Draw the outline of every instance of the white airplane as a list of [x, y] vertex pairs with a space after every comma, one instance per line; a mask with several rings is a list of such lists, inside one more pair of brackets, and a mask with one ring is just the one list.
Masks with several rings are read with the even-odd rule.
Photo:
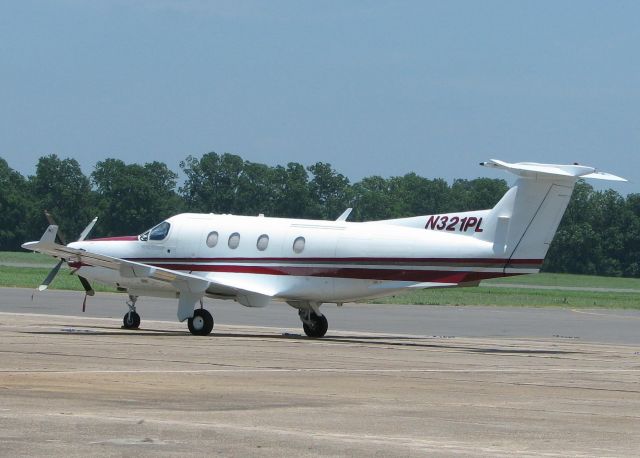
[[57, 225], [50, 225], [39, 241], [22, 244], [23, 248], [48, 254], [61, 260], [38, 289], [45, 289], [65, 261], [82, 282], [88, 295], [94, 295], [87, 278], [128, 293], [128, 310], [123, 319], [124, 328], [139, 328], [140, 317], [136, 311], [136, 301], [139, 296], [178, 298], [177, 316], [179, 321], [188, 321], [188, 327], [193, 335], [209, 335], [215, 322], [203, 305], [203, 297], [232, 299], [247, 307], [263, 307], [273, 300], [284, 301], [297, 309], [306, 334], [311, 337], [323, 337], [329, 325], [319, 307], [324, 303], [343, 303], [390, 295], [404, 289], [478, 285], [484, 279], [538, 272], [569, 201], [575, 182], [581, 178], [627, 181], [622, 178], [584, 166], [529, 163], [513, 163], [491, 160], [480, 165], [509, 171], [520, 177], [493, 209], [366, 222], [347, 222], [349, 208], [335, 221], [188, 213], [176, 215], [137, 236], [85, 239], [96, 220], [92, 221], [77, 241], [66, 245], [56, 243]]

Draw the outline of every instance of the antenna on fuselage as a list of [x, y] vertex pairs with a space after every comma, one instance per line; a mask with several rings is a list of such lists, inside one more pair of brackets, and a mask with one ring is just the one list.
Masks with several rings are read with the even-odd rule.
[[346, 221], [346, 220], [352, 211], [353, 210], [352, 208], [348, 208], [335, 220], [338, 221]]

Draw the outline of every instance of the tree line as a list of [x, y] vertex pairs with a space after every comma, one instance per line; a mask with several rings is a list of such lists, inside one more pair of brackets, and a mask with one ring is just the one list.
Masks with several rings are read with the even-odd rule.
[[[75, 159], [50, 155], [39, 158], [34, 175], [25, 177], [10, 167], [6, 160], [0, 157], [0, 251], [18, 250], [24, 241], [38, 239], [47, 225], [43, 209], [54, 215], [68, 241], [74, 240], [94, 215], [100, 217], [92, 235], [103, 236], [139, 234], [169, 216], [182, 212], [225, 213], [334, 220], [347, 208], [352, 207], [351, 221], [362, 221], [491, 208], [509, 188], [503, 179], [478, 178], [471, 180], [457, 179], [450, 183], [442, 179], [428, 179], [413, 173], [392, 177], [371, 176], [354, 183], [322, 161], [306, 167], [298, 163], [273, 166], [247, 161], [236, 155], [211, 152], [198, 157], [189, 156], [179, 164], [185, 181], [178, 187], [178, 174], [163, 163], [128, 164], [118, 159], [99, 161], [90, 175], [86, 176]], [[579, 181], [543, 267], [545, 271], [640, 277], [640, 193], [624, 197], [612, 190], [596, 191], [589, 185]]]

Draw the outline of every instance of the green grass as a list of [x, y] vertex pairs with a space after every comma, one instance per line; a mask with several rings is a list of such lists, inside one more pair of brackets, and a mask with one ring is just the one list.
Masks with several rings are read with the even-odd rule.
[[640, 290], [640, 279], [636, 278], [606, 277], [585, 275], [546, 273], [535, 274], [501, 278], [483, 281], [482, 286], [488, 286], [495, 284], [509, 284], [528, 285], [549, 286], [572, 287], [607, 288], [628, 289], [636, 289]]
[[[452, 288], [415, 290], [399, 295], [375, 300], [370, 302], [388, 303], [442, 305], [480, 305], [545, 307], [550, 306], [577, 308], [609, 308], [640, 309], [640, 295], [636, 293], [573, 291], [508, 287], [492, 287], [491, 284], [572, 287], [634, 289], [640, 291], [640, 279], [590, 276], [563, 274], [544, 273], [497, 279], [482, 282], [481, 286], [474, 288]], [[48, 274], [56, 260], [44, 255], [25, 252], [0, 252], [0, 286], [36, 288]], [[63, 268], [49, 288], [82, 291], [82, 287], [77, 277], [69, 275], [69, 269]], [[96, 284], [91, 285], [98, 291], [114, 291], [114, 289]], [[18, 267], [10, 264], [27, 265], [42, 265], [42, 267]]]
[[31, 252], [14, 252], [0, 251], [0, 265], [13, 264], [38, 264], [44, 266], [54, 266], [58, 260], [50, 256], [39, 253]]
[[376, 303], [446, 305], [480, 305], [505, 306], [550, 307], [587, 308], [601, 308], [640, 309], [640, 295], [636, 293], [599, 292], [509, 288], [495, 288], [484, 286], [465, 288], [443, 288], [412, 291], [395, 296], [370, 301]]
[[[46, 277], [52, 268], [43, 267], [31, 268], [7, 266], [0, 266], [0, 286], [5, 287], [12, 287], [37, 288]], [[70, 269], [62, 267], [49, 288], [53, 289], [82, 291], [84, 290], [79, 280], [76, 276], [70, 275]], [[92, 287], [99, 292], [116, 292], [115, 288], [107, 287], [97, 283], [92, 283]]]

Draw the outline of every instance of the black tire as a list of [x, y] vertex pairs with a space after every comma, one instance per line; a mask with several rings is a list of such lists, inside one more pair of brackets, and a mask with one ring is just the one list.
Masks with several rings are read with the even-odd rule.
[[314, 313], [311, 313], [309, 319], [313, 322], [309, 325], [303, 322], [303, 328], [306, 335], [313, 338], [319, 338], [323, 337], [326, 333], [328, 329], [328, 321], [324, 315], [319, 316]]
[[210, 334], [212, 330], [214, 325], [214, 321], [212, 315], [205, 309], [195, 309], [193, 317], [188, 319], [188, 326], [189, 330], [193, 335], [206, 336]]
[[137, 329], [139, 328], [141, 319], [138, 313], [134, 312], [129, 312], [124, 315], [123, 320], [123, 327], [126, 329]]

